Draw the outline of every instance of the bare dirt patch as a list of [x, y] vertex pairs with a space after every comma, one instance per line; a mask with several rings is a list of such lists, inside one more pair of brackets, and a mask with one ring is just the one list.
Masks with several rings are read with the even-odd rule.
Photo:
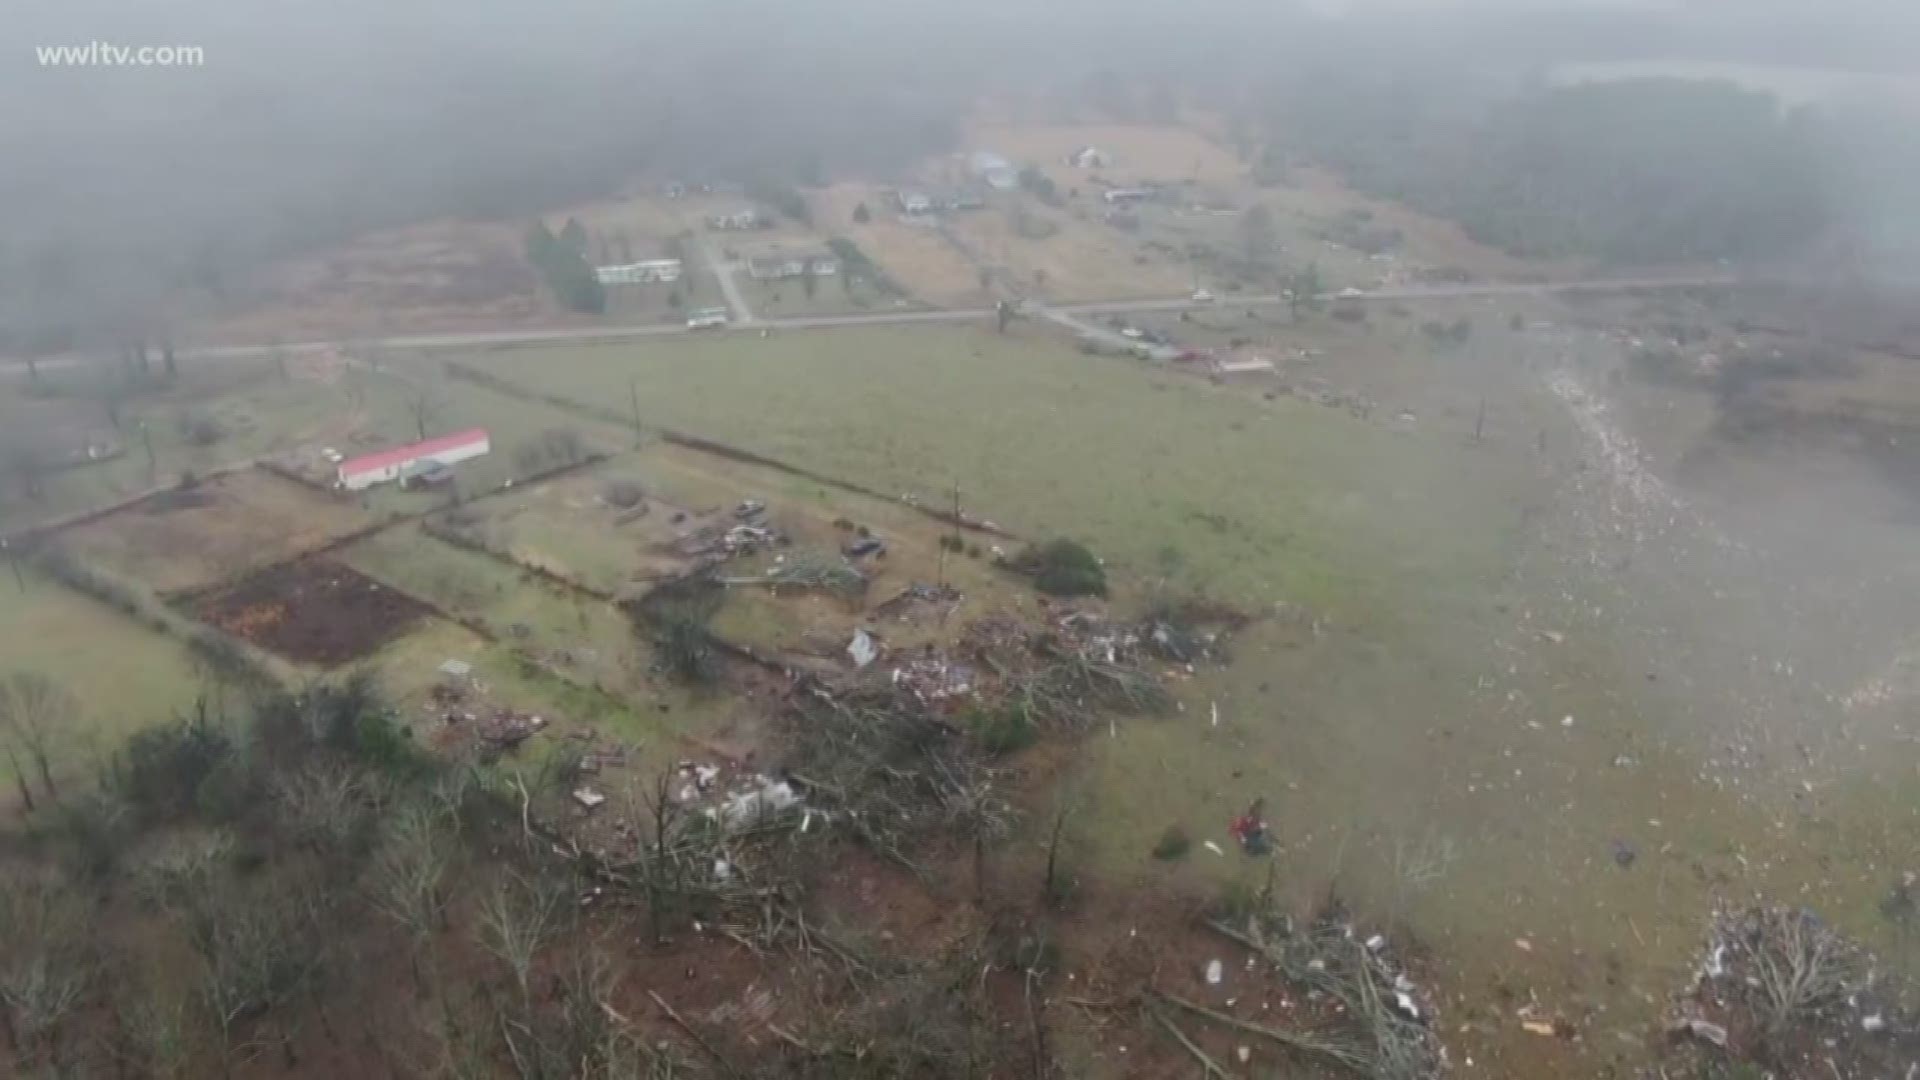
[[204, 588], [258, 567], [298, 555], [371, 525], [372, 519], [352, 504], [334, 500], [282, 478], [250, 468], [159, 495], [139, 505], [63, 533], [59, 543], [77, 557], [138, 580], [164, 594]]
[[203, 620], [287, 659], [331, 667], [371, 654], [433, 612], [429, 606], [332, 560], [314, 559], [266, 571], [198, 604], [196, 614]]

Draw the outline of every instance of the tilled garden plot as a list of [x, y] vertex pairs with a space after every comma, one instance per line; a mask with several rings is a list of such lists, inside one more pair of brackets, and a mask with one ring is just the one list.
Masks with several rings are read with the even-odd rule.
[[200, 601], [194, 610], [198, 618], [289, 660], [332, 667], [370, 654], [434, 612], [430, 606], [332, 560], [321, 557], [271, 569]]

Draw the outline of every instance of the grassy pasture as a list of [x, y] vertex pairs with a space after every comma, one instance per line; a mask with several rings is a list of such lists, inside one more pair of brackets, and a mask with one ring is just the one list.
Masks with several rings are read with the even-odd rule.
[[193, 658], [179, 642], [148, 629], [103, 605], [29, 571], [23, 571], [24, 589], [19, 589], [12, 573], [0, 568], [0, 677], [15, 671], [38, 672], [71, 692], [78, 700], [79, 711], [72, 737], [59, 740], [58, 766], [72, 773], [84, 767], [94, 752], [112, 750], [129, 732], [188, 706], [207, 687]]
[[257, 470], [245, 470], [203, 482], [194, 488], [169, 493], [62, 533], [58, 543], [77, 556], [121, 576], [137, 579], [161, 594], [201, 588], [245, 574], [248, 570], [296, 555], [371, 524], [373, 519], [353, 504], [332, 499], [277, 476]]
[[[825, 473], [941, 505], [956, 481], [969, 510], [1027, 535], [1072, 534], [1089, 541], [1124, 572], [1145, 578], [1175, 563], [1255, 608], [1283, 600], [1345, 609], [1382, 600], [1408, 577], [1465, 590], [1495, 574], [1519, 509], [1502, 496], [1511, 466], [1483, 459], [1447, 435], [1398, 432], [1292, 401], [1265, 402], [1131, 362], [1087, 358], [1036, 329], [1003, 337], [985, 329], [914, 327], [781, 334], [768, 340], [739, 334], [667, 343], [497, 353], [484, 366], [585, 402], [609, 400], [630, 381], [648, 421], [700, 432]], [[1402, 523], [1416, 513], [1437, 527], [1411, 536]]]

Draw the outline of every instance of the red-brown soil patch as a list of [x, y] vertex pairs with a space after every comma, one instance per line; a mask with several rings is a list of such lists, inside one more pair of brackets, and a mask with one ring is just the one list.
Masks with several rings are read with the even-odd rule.
[[312, 559], [268, 570], [202, 601], [195, 612], [202, 620], [288, 659], [331, 667], [370, 654], [433, 612], [429, 606], [330, 559]]

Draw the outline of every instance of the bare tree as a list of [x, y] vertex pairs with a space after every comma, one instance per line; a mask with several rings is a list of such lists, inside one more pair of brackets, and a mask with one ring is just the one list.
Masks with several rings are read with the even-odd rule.
[[283, 819], [295, 837], [323, 855], [343, 852], [359, 838], [374, 808], [381, 802], [384, 794], [375, 780], [360, 771], [348, 767], [317, 762], [295, 771], [275, 774], [272, 789]]
[[7, 1039], [19, 1065], [43, 1061], [54, 1075], [60, 1074], [60, 1041], [64, 1023], [83, 1005], [97, 967], [90, 949], [91, 929], [86, 923], [84, 907], [45, 882], [20, 882], [0, 891], [0, 1016], [4, 1016]]
[[1736, 930], [1722, 937], [1738, 959], [1746, 962], [1751, 991], [1769, 1033], [1776, 1034], [1848, 996], [1859, 980], [1863, 965], [1858, 947], [1802, 907], [1777, 906], [1748, 911]]
[[1006, 837], [1012, 830], [1014, 810], [995, 790], [993, 774], [985, 770], [972, 771], [942, 768], [946, 775], [946, 799], [949, 818], [971, 845], [975, 903], [983, 903], [986, 895], [987, 855], [989, 847]]
[[410, 961], [416, 985], [425, 986], [419, 962], [421, 952], [435, 931], [444, 926], [446, 898], [444, 885], [450, 862], [446, 849], [447, 837], [437, 816], [427, 807], [415, 805], [401, 810], [391, 825], [372, 868], [372, 898], [375, 906], [407, 930], [414, 950]]
[[1062, 848], [1070, 839], [1069, 825], [1073, 816], [1079, 809], [1079, 797], [1076, 787], [1070, 782], [1064, 786], [1057, 800], [1048, 835], [1046, 860], [1042, 883], [1041, 903], [1055, 907], [1060, 906], [1067, 898], [1071, 890], [1061, 879], [1061, 860]]
[[[643, 809], [652, 829], [651, 837], [641, 837], [636, 843], [639, 867], [645, 882], [651, 936], [656, 947], [664, 943], [667, 909], [681, 882], [679, 862], [673, 851], [675, 835], [680, 824], [681, 808], [675, 796], [675, 769], [663, 768], [647, 796]], [[629, 803], [639, 803], [637, 792], [629, 795]], [[632, 815], [638, 821], [639, 813]]]
[[532, 999], [530, 982], [534, 960], [540, 951], [557, 933], [564, 911], [564, 890], [554, 881], [511, 873], [498, 883], [482, 902], [477, 934], [482, 946], [508, 967], [520, 992], [523, 1008], [531, 1008]]
[[48, 797], [57, 800], [59, 796], [50, 765], [52, 739], [58, 731], [69, 728], [78, 706], [69, 692], [42, 674], [24, 671], [13, 673], [0, 687], [0, 727], [6, 730], [10, 742], [24, 749], [32, 760]]
[[[223, 1071], [230, 1071], [231, 1057], [244, 1026], [315, 988], [325, 951], [318, 918], [324, 896], [296, 886], [244, 892], [231, 888], [206, 891], [184, 898], [180, 910], [189, 939], [203, 962], [198, 997], [222, 1035]], [[295, 1063], [290, 1030], [282, 1025], [278, 1042], [290, 1069]]]
[[7, 445], [0, 448], [0, 466], [4, 468], [12, 485], [22, 498], [38, 500], [45, 496], [45, 477], [51, 467], [42, 448], [31, 434], [23, 431], [17, 440], [10, 439]]
[[13, 774], [16, 787], [24, 808], [29, 813], [34, 812], [37, 808], [26, 773], [20, 762], [17, 749], [9, 743], [6, 747], [10, 769]]
[[175, 1080], [189, 1076], [188, 1061], [191, 1052], [190, 1033], [185, 1003], [154, 986], [143, 986], [116, 1002], [115, 1015], [118, 1025], [115, 1041], [115, 1054], [140, 1075], [162, 1080]]
[[406, 399], [408, 413], [415, 422], [417, 435], [420, 440], [427, 439], [427, 432], [444, 408], [446, 399], [437, 386], [424, 382], [415, 386]]

